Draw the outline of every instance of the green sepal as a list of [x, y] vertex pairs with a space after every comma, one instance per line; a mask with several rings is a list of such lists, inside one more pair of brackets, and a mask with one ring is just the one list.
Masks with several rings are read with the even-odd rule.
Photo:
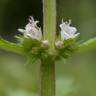
[[57, 54], [58, 56], [56, 57], [61, 58], [62, 58], [62, 57], [66, 59], [67, 58], [69, 57], [77, 50], [78, 46], [77, 40], [74, 38], [75, 39], [70, 39], [64, 40], [63, 46], [64, 45], [62, 48], [58, 49], [57, 50]]
[[16, 37], [19, 41], [20, 45], [22, 45], [26, 54], [29, 58], [31, 58], [29, 61], [33, 58], [33, 61], [37, 60], [38, 58], [39, 60], [43, 58], [47, 58], [48, 54], [48, 49], [44, 48], [42, 44], [43, 44], [42, 41], [41, 41], [34, 39], [30, 38], [26, 38], [22, 36], [18, 36], [20, 37]]
[[41, 43], [41, 41], [35, 39], [29, 38], [31, 37], [25, 38], [24, 36], [20, 35], [19, 36], [15, 36], [17, 39], [20, 45], [22, 45], [24, 48], [25, 52], [27, 52], [31, 51], [33, 47], [40, 47]]

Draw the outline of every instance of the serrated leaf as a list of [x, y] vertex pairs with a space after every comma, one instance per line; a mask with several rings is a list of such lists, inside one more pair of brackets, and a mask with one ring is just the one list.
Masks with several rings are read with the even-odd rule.
[[78, 52], [82, 52], [94, 49], [96, 49], [96, 38], [93, 38], [79, 45], [78, 50]]
[[0, 48], [4, 50], [16, 53], [20, 54], [24, 54], [23, 49], [23, 47], [18, 44], [13, 43], [5, 40], [1, 38], [0, 39]]

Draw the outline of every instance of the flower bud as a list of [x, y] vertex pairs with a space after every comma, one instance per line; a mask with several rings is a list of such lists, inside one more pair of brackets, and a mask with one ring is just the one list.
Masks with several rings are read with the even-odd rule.
[[64, 46], [64, 45], [63, 41], [57, 41], [55, 44], [56, 48], [59, 49], [63, 48]]
[[49, 43], [48, 40], [44, 40], [43, 42], [42, 40], [42, 47], [46, 49], [50, 48], [49, 47]]

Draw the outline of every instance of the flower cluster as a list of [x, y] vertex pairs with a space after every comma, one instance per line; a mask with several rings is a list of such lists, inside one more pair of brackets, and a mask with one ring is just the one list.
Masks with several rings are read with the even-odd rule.
[[34, 18], [31, 16], [30, 15], [29, 22], [25, 27], [25, 29], [17, 29], [24, 34], [24, 37], [29, 38], [40, 40], [42, 39], [42, 33], [41, 28], [40, 28], [36, 25], [40, 22], [38, 21], [34, 21]]
[[70, 26], [71, 22], [71, 20], [68, 21], [70, 22], [64, 22], [62, 19], [62, 24], [60, 24], [61, 32], [61, 39], [64, 40], [65, 40], [77, 37], [80, 33], [76, 33], [77, 31], [78, 30], [74, 27]]

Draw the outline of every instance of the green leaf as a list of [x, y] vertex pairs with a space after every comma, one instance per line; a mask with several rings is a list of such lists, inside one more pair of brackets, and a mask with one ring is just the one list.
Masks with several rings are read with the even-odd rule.
[[93, 38], [79, 45], [78, 50], [78, 52], [82, 52], [94, 49], [96, 49], [96, 38]]
[[21, 45], [10, 42], [5, 40], [1, 38], [0, 39], [0, 49], [1, 49], [12, 52], [20, 54], [24, 54], [23, 47]]

